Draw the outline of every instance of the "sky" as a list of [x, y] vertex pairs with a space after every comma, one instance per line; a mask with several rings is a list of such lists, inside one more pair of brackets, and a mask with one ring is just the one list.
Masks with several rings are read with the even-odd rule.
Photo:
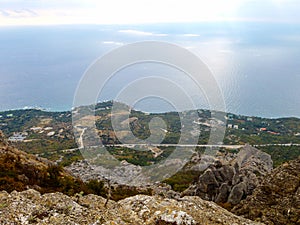
[[300, 0], [197, 0], [104, 0], [12, 0], [0, 0], [0, 26], [41, 25], [70, 24], [131, 24], [183, 22], [222, 21], [257, 21], [291, 23], [300, 23]]

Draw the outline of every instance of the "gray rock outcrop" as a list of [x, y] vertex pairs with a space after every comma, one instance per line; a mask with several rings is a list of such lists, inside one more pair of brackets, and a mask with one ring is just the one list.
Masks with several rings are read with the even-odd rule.
[[102, 224], [107, 225], [112, 224], [129, 225], [165, 225], [169, 224], [176, 225], [198, 225], [203, 224], [216, 225], [252, 225], [261, 224], [237, 216], [231, 213], [212, 202], [205, 201], [198, 197], [186, 197], [176, 200], [157, 196], [137, 195], [117, 202], [111, 201], [104, 207], [106, 199], [95, 195], [69, 197], [60, 193], [51, 193], [42, 195], [38, 192], [34, 190], [26, 190], [28, 191], [18, 192], [14, 191], [9, 194], [4, 191], [0, 192], [0, 224], [7, 224], [22, 225], [30, 224], [69, 225], [73, 225]]
[[270, 155], [248, 145], [242, 147], [236, 157], [228, 162], [219, 160], [217, 159], [214, 164], [208, 166], [208, 167], [200, 176], [197, 183], [192, 185], [182, 193], [182, 196], [189, 196], [196, 195], [206, 200], [214, 201], [218, 203], [228, 203], [233, 206], [237, 204], [248, 195], [252, 194], [254, 188], [258, 186], [263, 176], [272, 170], [273, 164]]

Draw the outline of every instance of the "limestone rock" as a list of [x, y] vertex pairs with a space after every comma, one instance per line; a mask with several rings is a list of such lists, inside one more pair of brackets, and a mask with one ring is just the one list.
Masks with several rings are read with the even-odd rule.
[[50, 193], [42, 195], [38, 192], [34, 190], [26, 190], [28, 191], [18, 192], [14, 191], [9, 194], [4, 191], [0, 192], [0, 224], [10, 224], [19, 225], [28, 224], [73, 225], [99, 224], [142, 225], [151, 225], [155, 224], [160, 225], [166, 224], [179, 225], [194, 225], [207, 224], [212, 225], [216, 224], [245, 225], [253, 225], [260, 224], [234, 215], [212, 202], [208, 202], [196, 196], [177, 199], [171, 199], [158, 196], [137, 195], [117, 202], [113, 201], [109, 201], [105, 208], [106, 199], [95, 195], [69, 197], [61, 193]]
[[223, 183], [219, 189], [219, 193], [216, 199], [216, 202], [219, 203], [226, 202], [228, 198], [229, 194], [231, 190], [231, 188], [227, 183]]
[[246, 192], [246, 187], [247, 189], [246, 183], [243, 182], [238, 184], [233, 187], [228, 198], [228, 202], [234, 205], [238, 204], [242, 199]]
[[270, 155], [248, 145], [245, 145], [235, 157], [228, 162], [227, 163], [224, 159], [222, 163], [218, 158], [213, 164], [210, 164], [200, 177], [197, 183], [192, 185], [182, 193], [182, 196], [191, 196], [196, 195], [206, 200], [210, 200], [219, 203], [230, 203], [232, 206], [237, 204], [248, 195], [252, 194], [254, 189], [261, 181], [263, 176], [272, 170], [272, 161]]

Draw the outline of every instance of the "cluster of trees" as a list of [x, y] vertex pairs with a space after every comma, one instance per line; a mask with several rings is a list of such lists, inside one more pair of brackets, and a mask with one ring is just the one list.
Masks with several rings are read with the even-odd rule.
[[291, 160], [296, 159], [300, 156], [300, 146], [290, 145], [292, 146], [267, 146], [259, 147], [259, 149], [271, 155], [271, 159], [272, 157], [274, 167], [277, 167], [283, 163]]

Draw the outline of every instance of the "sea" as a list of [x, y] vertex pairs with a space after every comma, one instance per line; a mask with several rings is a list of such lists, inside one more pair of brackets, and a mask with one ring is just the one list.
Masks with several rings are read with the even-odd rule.
[[[214, 80], [215, 92], [220, 92], [226, 111], [237, 114], [272, 118], [285, 117], [300, 117], [300, 25], [293, 23], [257, 22], [204, 22], [202, 23], [171, 23], [149, 24], [113, 25], [74, 25], [40, 26], [14, 26], [0, 27], [0, 111], [25, 108], [37, 107], [52, 111], [62, 111], [71, 109], [80, 83], [93, 65], [104, 56], [128, 44], [145, 41], [156, 41], [174, 44], [187, 50], [199, 58], [210, 70]], [[177, 109], [176, 101], [185, 101], [181, 96], [186, 95], [197, 108], [214, 109], [209, 100], [210, 93], [206, 93], [206, 88], [200, 88], [194, 84], [190, 76], [179, 68], [159, 62], [139, 62], [119, 68], [104, 84], [96, 97], [97, 101], [120, 99], [125, 93], [127, 88], [131, 88], [131, 95], [136, 95], [135, 102], [126, 102], [136, 109], [148, 112], [158, 112], [173, 111]], [[159, 91], [153, 94], [146, 91], [151, 88], [169, 91], [165, 98]], [[158, 54], [165, 49], [157, 49]]]

